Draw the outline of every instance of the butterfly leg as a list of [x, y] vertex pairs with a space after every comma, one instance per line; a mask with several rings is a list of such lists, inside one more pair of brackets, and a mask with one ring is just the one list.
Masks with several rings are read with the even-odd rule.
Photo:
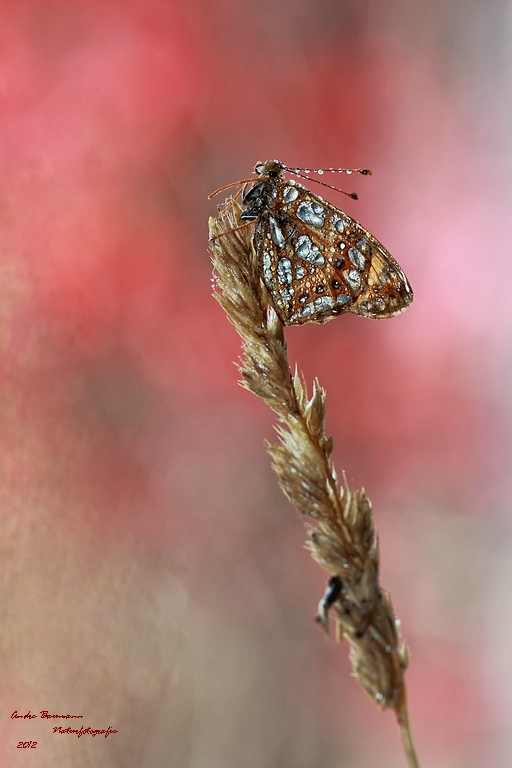
[[252, 220], [243, 224], [225, 231], [209, 239], [209, 243], [213, 242], [221, 237], [225, 236], [232, 233], [245, 228], [249, 226], [253, 223]]

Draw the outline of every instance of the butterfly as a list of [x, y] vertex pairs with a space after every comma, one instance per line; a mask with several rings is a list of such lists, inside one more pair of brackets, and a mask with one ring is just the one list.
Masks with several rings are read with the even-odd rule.
[[[404, 311], [413, 301], [413, 292], [402, 269], [380, 242], [355, 220], [293, 179], [284, 178], [286, 172], [308, 179], [299, 172], [307, 169], [289, 168], [277, 159], [256, 164], [254, 171], [257, 176], [248, 190], [244, 187], [241, 200], [243, 209], [239, 219], [246, 224], [255, 223], [253, 244], [261, 265], [263, 279], [276, 312], [284, 325], [301, 325], [308, 322], [324, 323], [345, 312], [349, 312], [372, 319], [389, 318]], [[369, 175], [370, 171], [358, 168], [359, 173]], [[344, 193], [357, 199], [357, 194]], [[316, 182], [333, 189], [323, 182]]]

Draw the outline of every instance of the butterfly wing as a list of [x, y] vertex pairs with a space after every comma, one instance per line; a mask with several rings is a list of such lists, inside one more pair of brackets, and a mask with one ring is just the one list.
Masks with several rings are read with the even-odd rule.
[[276, 311], [284, 324], [324, 323], [345, 312], [350, 312], [374, 319], [391, 317], [405, 310], [413, 298], [412, 290], [401, 268], [383, 246], [357, 222], [343, 212], [294, 181], [282, 180], [275, 188], [275, 194], [267, 204], [256, 225], [254, 243], [262, 262], [263, 276]]
[[354, 221], [354, 225], [365, 235], [369, 265], [365, 277], [364, 287], [349, 311], [359, 315], [373, 319], [390, 318], [405, 311], [413, 299], [413, 292], [405, 274], [398, 264], [380, 242]]

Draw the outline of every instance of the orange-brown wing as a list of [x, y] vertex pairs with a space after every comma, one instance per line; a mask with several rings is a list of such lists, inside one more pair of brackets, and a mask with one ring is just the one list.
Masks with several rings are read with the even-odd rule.
[[346, 214], [293, 181], [284, 181], [278, 187], [276, 196], [267, 207], [256, 226], [254, 241], [256, 249], [262, 261], [263, 276], [277, 313], [285, 324], [324, 323], [345, 312], [351, 312], [373, 318], [390, 317], [404, 310], [412, 300], [412, 292], [400, 267], [378, 241], [354, 220]]
[[[365, 276], [365, 284], [355, 303], [348, 310], [359, 315], [373, 319], [390, 318], [405, 311], [413, 299], [413, 291], [402, 269], [385, 248], [370, 233], [366, 233], [367, 251], [369, 262], [368, 270]], [[361, 226], [357, 225], [361, 231], [365, 231]]]

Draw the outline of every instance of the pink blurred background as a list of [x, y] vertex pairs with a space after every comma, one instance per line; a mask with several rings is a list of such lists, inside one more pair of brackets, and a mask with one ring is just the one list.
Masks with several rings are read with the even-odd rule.
[[[512, 17], [509, 3], [383, 0], [209, 1], [116, 0], [6, 1], [0, 5], [0, 97], [1, 589], [1, 766], [14, 767], [235, 768], [389, 768], [405, 764], [392, 714], [380, 713], [351, 677], [346, 647], [328, 643], [312, 620], [326, 577], [304, 551], [305, 527], [278, 489], [263, 442], [273, 437], [272, 415], [237, 383], [238, 338], [211, 295], [206, 219], [217, 209], [206, 195], [219, 186], [250, 174], [256, 161], [277, 157], [292, 166], [370, 166], [373, 178], [350, 178], [360, 201], [325, 194], [380, 238], [404, 268], [416, 292], [408, 313], [380, 324], [349, 316], [324, 325], [289, 330], [290, 359], [326, 387], [336, 467], [372, 498], [382, 551], [382, 583], [389, 590], [412, 654], [407, 680], [413, 731], [424, 768], [510, 768], [512, 748], [512, 549], [510, 472], [512, 269], [510, 238], [512, 113], [511, 72]], [[119, 730], [108, 739], [52, 734], [53, 721], [10, 719], [29, 710], [84, 715], [70, 724]], [[37, 749], [16, 750], [17, 741], [38, 740]]]

